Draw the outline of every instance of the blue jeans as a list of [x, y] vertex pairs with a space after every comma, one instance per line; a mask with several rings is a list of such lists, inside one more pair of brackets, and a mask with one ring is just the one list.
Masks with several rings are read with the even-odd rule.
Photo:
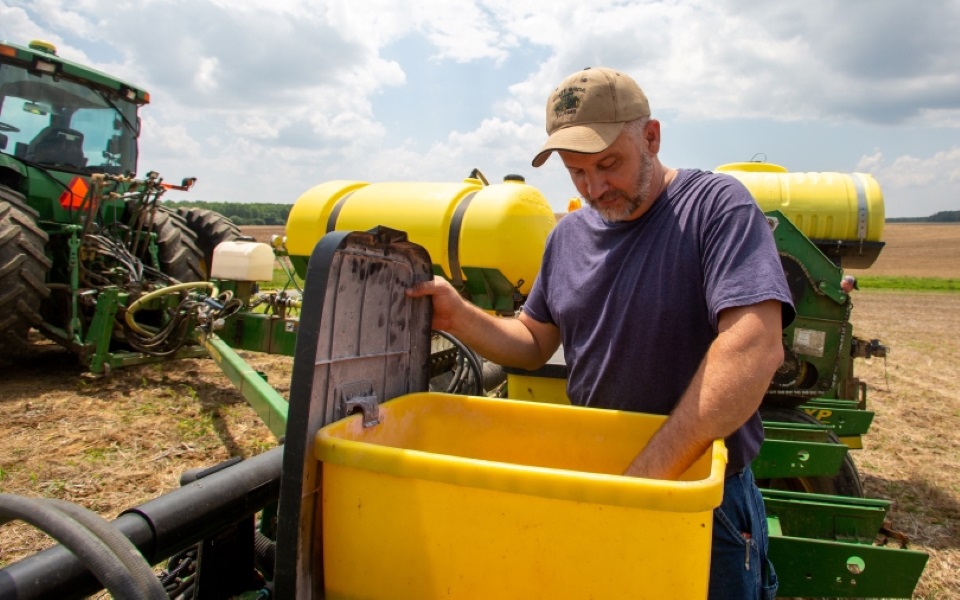
[[761, 495], [755, 483], [752, 470], [748, 466], [743, 472], [726, 477], [722, 503], [714, 512], [709, 594], [710, 600], [774, 600], [777, 589], [777, 578], [772, 565], [767, 559], [768, 535], [765, 511]]

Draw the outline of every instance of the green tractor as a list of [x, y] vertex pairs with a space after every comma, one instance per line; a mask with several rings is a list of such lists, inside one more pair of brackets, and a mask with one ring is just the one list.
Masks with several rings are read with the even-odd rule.
[[179, 352], [185, 342], [185, 326], [171, 322], [171, 309], [162, 302], [145, 307], [142, 318], [151, 325], [150, 335], [128, 329], [121, 320], [97, 311], [97, 299], [103, 293], [117, 294], [121, 306], [141, 295], [172, 284], [206, 281], [215, 245], [239, 237], [239, 229], [222, 215], [202, 209], [168, 209], [159, 200], [168, 189], [188, 189], [195, 180], [186, 178], [179, 186], [165, 183], [155, 172], [135, 181], [141, 122], [137, 111], [149, 101], [149, 94], [139, 87], [59, 57], [52, 45], [35, 40], [26, 47], [0, 41], [0, 356], [19, 354], [28, 344], [28, 332], [32, 328], [76, 353], [94, 372], [110, 368], [102, 348], [168, 355]]

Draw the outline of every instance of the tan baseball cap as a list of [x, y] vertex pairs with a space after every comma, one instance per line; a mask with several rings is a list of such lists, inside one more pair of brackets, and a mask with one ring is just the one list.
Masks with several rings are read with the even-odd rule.
[[650, 116], [649, 102], [639, 86], [631, 77], [612, 69], [603, 67], [588, 68], [567, 77], [549, 96], [546, 106], [546, 128], [549, 138], [531, 163], [535, 167], [541, 166], [555, 150], [589, 153], [602, 152], [618, 137], [626, 122]]

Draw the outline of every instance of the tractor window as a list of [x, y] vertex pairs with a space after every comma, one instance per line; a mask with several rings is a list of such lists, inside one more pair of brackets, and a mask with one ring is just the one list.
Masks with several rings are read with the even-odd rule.
[[32, 139], [45, 127], [50, 124], [49, 109], [43, 110], [24, 99], [5, 95], [0, 101], [0, 132], [6, 136], [8, 146], [3, 150], [8, 153], [15, 153], [21, 159], [26, 149], [26, 142]]
[[47, 168], [89, 174], [99, 172], [119, 174], [136, 171], [137, 151], [137, 108], [135, 104], [97, 89], [87, 87], [63, 77], [55, 79], [47, 75], [32, 74], [13, 65], [1, 65], [0, 70], [0, 151], [13, 155], [26, 162]]

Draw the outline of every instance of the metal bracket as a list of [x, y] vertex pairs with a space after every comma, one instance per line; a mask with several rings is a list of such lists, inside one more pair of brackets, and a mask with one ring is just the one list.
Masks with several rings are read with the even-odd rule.
[[363, 412], [363, 426], [367, 428], [379, 424], [379, 402], [370, 382], [362, 381], [344, 384], [337, 389], [339, 397], [337, 420], [350, 415], [358, 408]]

